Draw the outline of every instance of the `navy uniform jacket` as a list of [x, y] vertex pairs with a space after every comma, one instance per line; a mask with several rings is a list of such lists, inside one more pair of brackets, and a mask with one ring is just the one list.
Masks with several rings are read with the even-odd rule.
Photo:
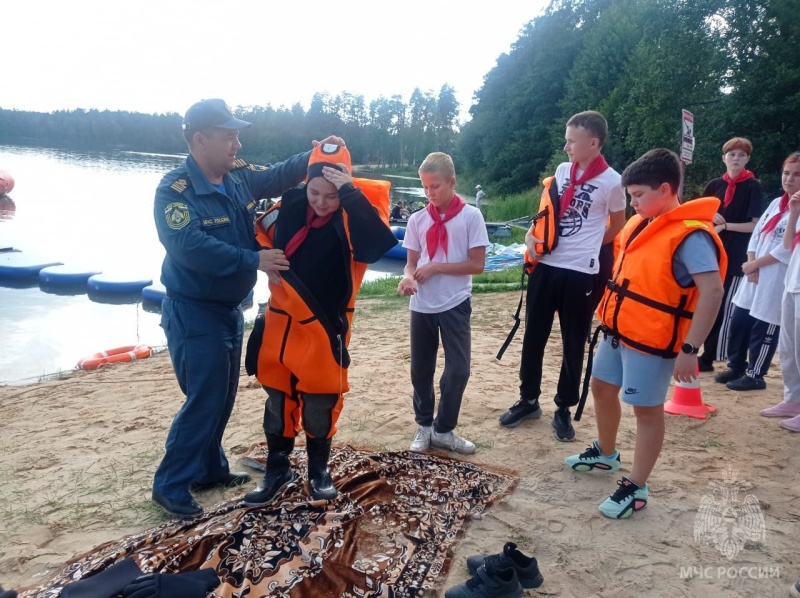
[[279, 196], [302, 181], [306, 175], [310, 152], [293, 156], [284, 162], [268, 167], [251, 165], [240, 159], [236, 161], [236, 167], [222, 178], [226, 193], [219, 192], [206, 178], [191, 155], [182, 165], [165, 175], [156, 191], [154, 215], [158, 236], [166, 251], [162, 267], [161, 280], [170, 296], [234, 306], [240, 304], [255, 285], [259, 260], [257, 252], [260, 248], [255, 240], [254, 219], [259, 199]]

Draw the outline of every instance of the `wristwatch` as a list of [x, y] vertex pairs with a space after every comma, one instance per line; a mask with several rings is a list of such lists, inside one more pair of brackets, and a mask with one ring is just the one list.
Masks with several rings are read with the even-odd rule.
[[690, 343], [684, 342], [681, 346], [681, 352], [687, 354], [697, 354], [699, 351], [699, 347], [696, 347]]

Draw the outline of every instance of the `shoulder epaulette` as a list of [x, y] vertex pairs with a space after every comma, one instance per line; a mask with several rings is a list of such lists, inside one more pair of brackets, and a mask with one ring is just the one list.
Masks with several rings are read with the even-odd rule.
[[182, 193], [188, 188], [189, 184], [187, 180], [183, 178], [179, 178], [169, 186], [178, 193]]
[[234, 169], [246, 168], [251, 171], [264, 171], [269, 170], [269, 166], [263, 166], [250, 164], [245, 160], [241, 158], [234, 161]]

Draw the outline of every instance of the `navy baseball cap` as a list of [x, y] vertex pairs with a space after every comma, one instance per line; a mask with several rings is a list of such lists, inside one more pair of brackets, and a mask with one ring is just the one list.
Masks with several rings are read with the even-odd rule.
[[183, 130], [198, 131], [214, 127], [226, 129], [243, 129], [252, 126], [252, 123], [235, 118], [232, 114], [229, 108], [222, 99], [205, 99], [196, 103], [189, 108], [186, 113], [183, 122]]

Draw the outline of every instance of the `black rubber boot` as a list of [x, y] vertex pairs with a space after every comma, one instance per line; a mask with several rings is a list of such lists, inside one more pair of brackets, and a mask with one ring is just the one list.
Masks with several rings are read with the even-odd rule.
[[248, 506], [262, 506], [270, 502], [279, 491], [294, 479], [294, 474], [291, 469], [289, 457], [294, 447], [295, 439], [271, 434], [266, 435], [268, 449], [266, 471], [263, 479], [255, 489], [244, 496], [244, 504]]
[[309, 482], [312, 498], [316, 500], [333, 500], [338, 497], [338, 492], [333, 484], [332, 477], [328, 465], [332, 443], [331, 439], [307, 437], [308, 471]]

